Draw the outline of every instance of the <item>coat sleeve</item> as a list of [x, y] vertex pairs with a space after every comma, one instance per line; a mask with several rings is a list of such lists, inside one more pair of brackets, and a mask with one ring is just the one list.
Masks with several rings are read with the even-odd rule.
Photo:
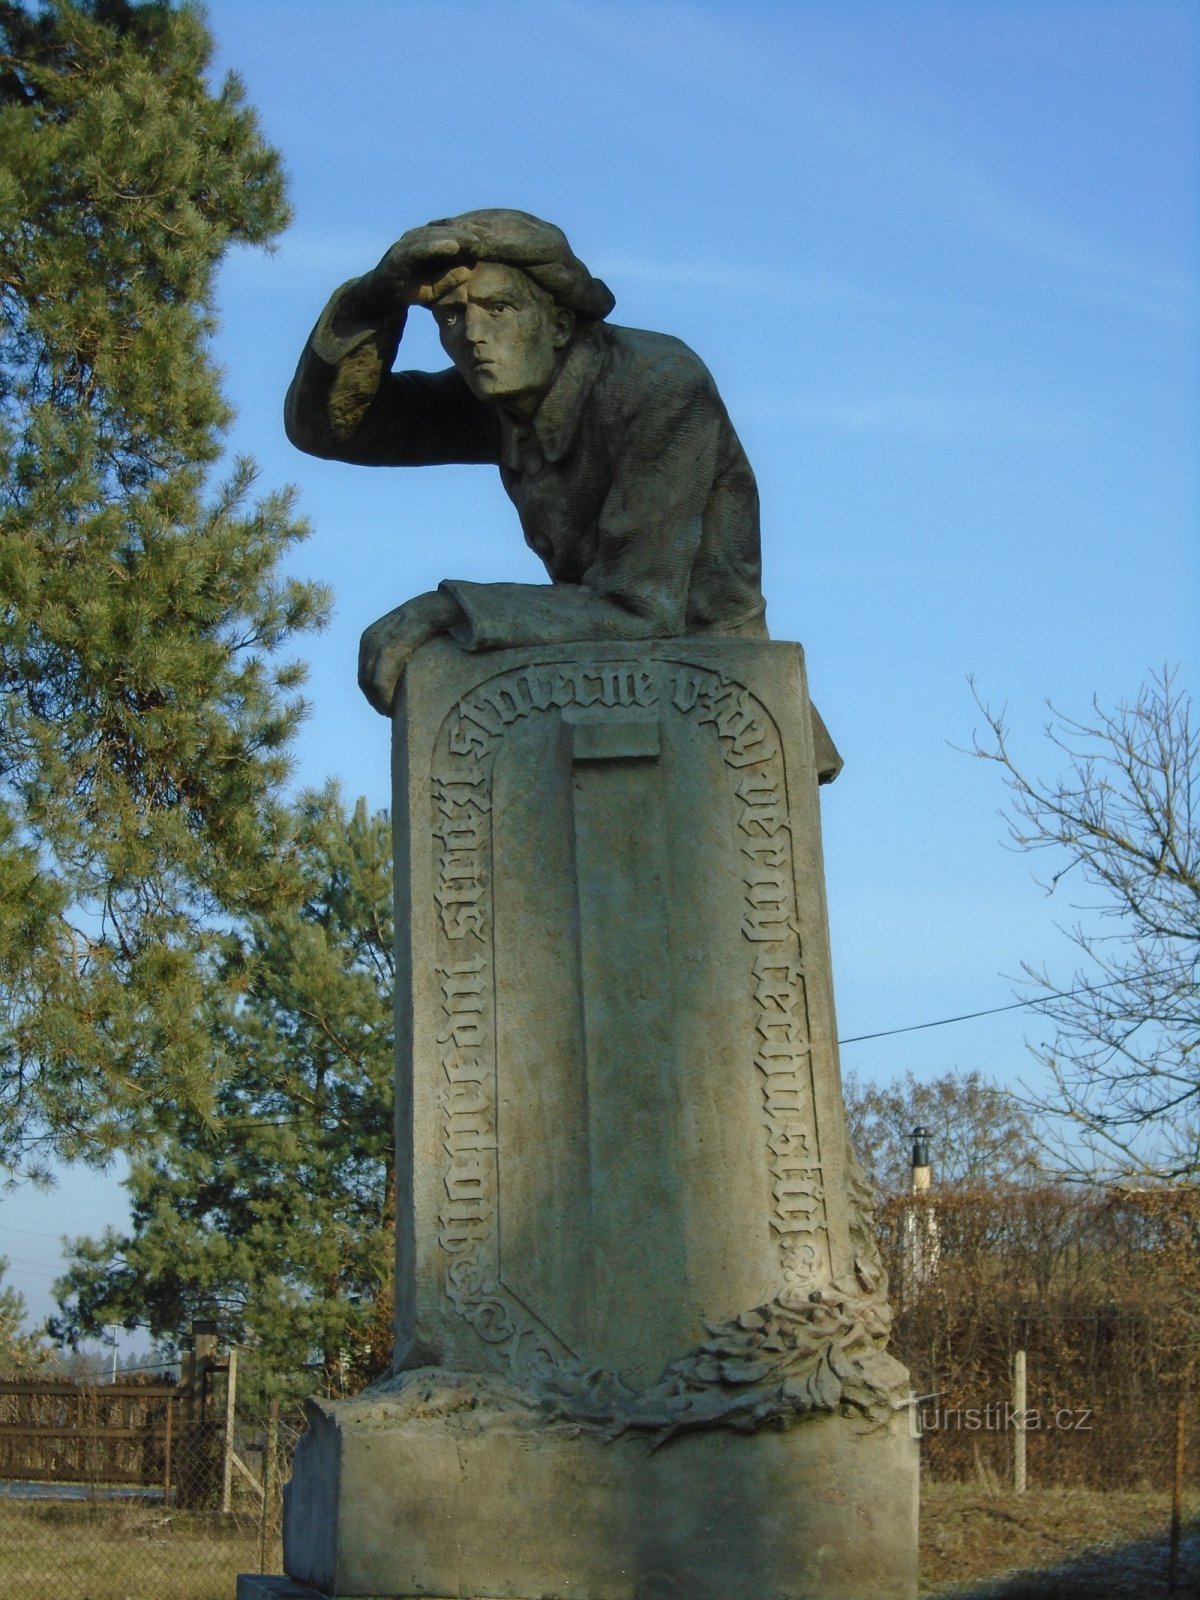
[[456, 601], [462, 618], [449, 632], [464, 649], [475, 651], [574, 641], [635, 640], [662, 636], [651, 618], [630, 610], [610, 598], [578, 584], [477, 583], [449, 578], [438, 586]]
[[421, 465], [457, 462], [498, 462], [499, 456], [498, 428], [490, 409], [472, 395], [458, 372], [391, 372], [407, 318], [404, 307], [383, 318], [363, 304], [358, 278], [336, 290], [306, 344], [284, 403], [285, 430], [292, 443], [311, 455], [363, 465]]

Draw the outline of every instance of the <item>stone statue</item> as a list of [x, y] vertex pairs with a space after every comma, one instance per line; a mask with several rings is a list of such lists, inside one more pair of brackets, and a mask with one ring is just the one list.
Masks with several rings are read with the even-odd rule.
[[[336, 291], [309, 339], [287, 398], [284, 417], [291, 442], [313, 455], [367, 465], [415, 466], [453, 462], [494, 462], [519, 514], [526, 541], [546, 566], [553, 585], [445, 583], [389, 612], [363, 634], [359, 683], [374, 709], [390, 716], [397, 682], [415, 649], [440, 632], [472, 651], [566, 640], [612, 641], [681, 636], [767, 638], [761, 582], [758, 493], [752, 471], [710, 374], [692, 351], [676, 338], [607, 324], [615, 297], [575, 256], [560, 229], [518, 210], [481, 210], [412, 229], [388, 250], [376, 268]], [[391, 371], [411, 305], [430, 309], [454, 369], [434, 374]], [[842, 765], [821, 720], [814, 718], [819, 779], [830, 782]]]
[[[284, 1579], [243, 1577], [239, 1600], [450, 1594], [552, 1600], [910, 1600], [916, 1591], [916, 1446], [909, 1425], [907, 1373], [886, 1351], [890, 1317], [864, 1177], [850, 1150], [839, 1078], [817, 791], [841, 764], [810, 702], [800, 647], [766, 638], [755, 478], [707, 370], [678, 340], [607, 324], [613, 298], [550, 225], [518, 211], [478, 211], [406, 233], [372, 272], [337, 291], [309, 339], [286, 403], [289, 437], [315, 454], [371, 465], [495, 462], [551, 585], [446, 583], [390, 612], [363, 636], [359, 681], [375, 709], [392, 717], [397, 949], [396, 1341], [391, 1375], [347, 1403], [314, 1403], [287, 1493]], [[454, 367], [438, 374], [391, 371], [410, 305], [429, 307]]]

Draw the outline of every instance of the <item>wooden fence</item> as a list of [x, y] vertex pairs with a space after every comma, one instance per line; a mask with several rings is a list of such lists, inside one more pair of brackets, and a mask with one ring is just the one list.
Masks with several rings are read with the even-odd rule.
[[158, 1487], [169, 1493], [172, 1486], [172, 1458], [177, 1448], [186, 1397], [173, 1383], [136, 1383], [82, 1384], [72, 1379], [0, 1379], [0, 1480], [98, 1485]]

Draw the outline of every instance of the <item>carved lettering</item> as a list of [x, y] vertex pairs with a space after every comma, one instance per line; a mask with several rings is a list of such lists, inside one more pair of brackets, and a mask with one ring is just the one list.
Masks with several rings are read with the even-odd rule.
[[810, 1144], [808, 1132], [802, 1124], [781, 1119], [769, 1132], [767, 1144], [772, 1154], [778, 1158], [778, 1166], [781, 1171], [786, 1164], [810, 1157]]
[[[824, 1198], [815, 1150], [810, 1147], [813, 1113], [809, 1067], [810, 1057], [804, 977], [793, 939], [788, 938], [780, 951], [760, 951], [753, 962], [754, 994], [760, 1011], [755, 1028], [762, 1041], [754, 1061], [764, 1080], [773, 1199], [772, 1225], [781, 1242], [781, 1261], [789, 1282], [800, 1282], [795, 1233], [817, 1233], [824, 1225]], [[745, 851], [756, 863], [767, 860], [763, 846]]]
[[[787, 789], [778, 735], [769, 715], [749, 690], [714, 671], [677, 664], [662, 681], [676, 711], [712, 728], [730, 777], [731, 818], [743, 867], [742, 930], [752, 956], [747, 973], [755, 1006], [756, 1048], [747, 1065], [761, 1085], [772, 1200], [770, 1224], [779, 1244], [781, 1268], [790, 1283], [812, 1274], [825, 1221], [812, 1094], [807, 998], [796, 918]], [[514, 1359], [528, 1345], [531, 1359], [551, 1360], [550, 1345], [498, 1282], [495, 1059], [491, 1025], [494, 1002], [490, 964], [481, 957], [471, 961], [443, 959], [436, 972], [443, 1003], [437, 1037], [444, 1080], [441, 1103], [446, 1159], [439, 1239], [448, 1258], [445, 1294], [480, 1337]], [[444, 938], [442, 956], [456, 954], [453, 941], [473, 940], [465, 949], [485, 949], [491, 923], [491, 766], [499, 742], [516, 721], [570, 707], [619, 711], [659, 702], [657, 676], [637, 662], [566, 662], [530, 666], [485, 682], [462, 699], [443, 726], [441, 753], [434, 777], [434, 899]]]
[[451, 729], [449, 735], [449, 748], [452, 753], [464, 756], [483, 756], [489, 750], [489, 739], [483, 728], [461, 718]]
[[760, 954], [755, 959], [753, 970], [756, 983], [755, 996], [757, 1003], [765, 1009], [774, 1009], [790, 1013], [799, 1003], [802, 974], [800, 965], [785, 959], [781, 961], [772, 955]]
[[470, 1218], [450, 1219], [442, 1216], [438, 1236], [439, 1245], [448, 1255], [456, 1256], [478, 1247], [486, 1235], [489, 1226], [485, 1218]]
[[680, 669], [674, 676], [671, 695], [676, 709], [715, 729], [726, 765], [741, 774], [734, 787], [736, 825], [742, 837], [744, 898], [743, 935], [757, 948], [751, 970], [759, 1045], [753, 1060], [762, 1085], [773, 1189], [772, 1227], [780, 1243], [781, 1265], [789, 1282], [799, 1282], [816, 1258], [815, 1246], [795, 1240], [797, 1232], [816, 1236], [824, 1223], [817, 1152], [809, 1146], [815, 1137], [806, 992], [794, 909], [792, 860], [785, 783], [778, 739], [768, 716], [747, 689], [717, 674]]
[[[768, 1013], [756, 1019], [756, 1030], [767, 1043], [774, 1045], [792, 1046], [802, 1039], [801, 1027], [791, 1016]], [[792, 1050], [788, 1052], [794, 1057], [797, 1052]]]
[[823, 1208], [823, 1192], [818, 1176], [789, 1173], [777, 1178], [773, 1185], [777, 1213], [782, 1220], [813, 1220]]
[[453, 1161], [445, 1177], [445, 1186], [450, 1200], [456, 1202], [473, 1198], [482, 1200], [484, 1196], [484, 1186], [488, 1174], [483, 1160], [472, 1150], [461, 1151], [456, 1147], [447, 1149]]
[[780, 782], [769, 773], [747, 773], [735, 792], [744, 803], [737, 823], [742, 831], [750, 835], [771, 838], [787, 825], [786, 807], [783, 801]]
[[485, 960], [481, 957], [435, 967], [441, 978], [444, 1007], [451, 1016], [456, 1010], [478, 1010], [482, 1008], [477, 999], [484, 993]]
[[554, 702], [554, 683], [549, 677], [529, 671], [522, 675], [532, 708], [543, 712], [548, 710]]
[[701, 680], [694, 674], [685, 674], [681, 672], [674, 678], [673, 702], [677, 710], [685, 714], [691, 712], [697, 705], [701, 689]]
[[807, 1112], [809, 1108], [809, 1101], [805, 1086], [801, 1085], [793, 1074], [789, 1074], [791, 1081], [784, 1085], [769, 1079], [763, 1092], [769, 1120], [787, 1113]]
[[445, 1098], [446, 1110], [453, 1116], [464, 1116], [486, 1112], [490, 1103], [477, 1081], [472, 1085], [460, 1082], [456, 1083], [452, 1081]]
[[481, 698], [499, 719], [503, 726], [507, 726], [513, 722], [528, 715], [533, 708], [528, 679], [522, 674], [514, 678], [504, 679], [489, 690], [484, 691]]
[[459, 716], [476, 725], [493, 740], [503, 732], [505, 724], [495, 711], [490, 700], [497, 692], [493, 690], [492, 697], [485, 697], [482, 703], [478, 700], [461, 702], [458, 708]]
[[438, 857], [438, 876], [435, 890], [442, 926], [447, 937], [456, 940], [472, 936], [483, 938], [487, 922], [480, 902], [484, 895], [483, 852], [486, 843], [485, 824], [491, 801], [484, 790], [485, 773], [469, 768], [459, 771], [442, 771], [434, 775], [434, 800], [440, 819], [433, 828], [434, 837], [442, 839], [443, 848]]
[[456, 1048], [442, 1053], [441, 1063], [448, 1080], [453, 1084], [476, 1083], [485, 1083], [491, 1068], [477, 1056], [464, 1056]]
[[795, 1074], [803, 1056], [807, 1054], [807, 1044], [800, 1048], [796, 1044], [767, 1041], [760, 1046], [755, 1057], [755, 1065], [767, 1078]]

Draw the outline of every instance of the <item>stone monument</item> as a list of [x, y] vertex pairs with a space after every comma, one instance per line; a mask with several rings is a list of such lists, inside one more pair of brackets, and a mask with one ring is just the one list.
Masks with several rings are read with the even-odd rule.
[[[309, 340], [287, 401], [288, 434], [306, 451], [362, 464], [495, 463], [551, 585], [447, 583], [388, 614], [363, 635], [359, 683], [393, 726], [397, 933], [397, 1337], [392, 1375], [352, 1401], [314, 1405], [285, 1502], [285, 1578], [241, 1578], [238, 1597], [517, 1597], [521, 1600], [907, 1600], [916, 1593], [916, 1456], [904, 1369], [886, 1353], [889, 1314], [863, 1177], [850, 1151], [839, 1084], [817, 789], [841, 763], [810, 701], [800, 647], [767, 640], [759, 573], [758, 504], [753, 476], [709, 373], [678, 340], [607, 324], [613, 298], [550, 225], [519, 211], [482, 211], [412, 230], [373, 269], [336, 292]], [[454, 367], [436, 374], [391, 371], [409, 306], [429, 306]]]

